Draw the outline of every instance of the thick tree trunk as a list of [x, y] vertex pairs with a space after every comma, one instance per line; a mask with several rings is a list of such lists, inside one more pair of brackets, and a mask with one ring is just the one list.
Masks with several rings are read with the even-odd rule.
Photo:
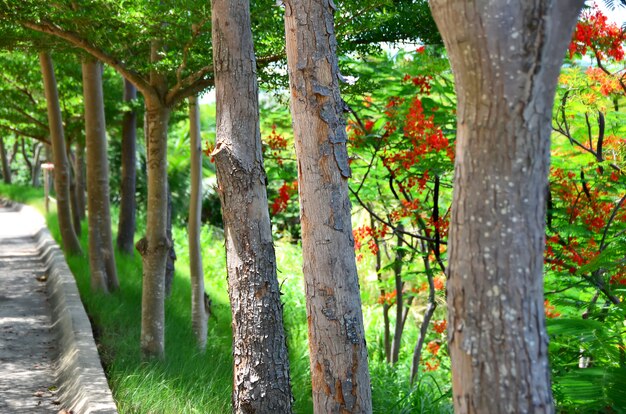
[[5, 184], [11, 184], [11, 172], [8, 157], [4, 140], [4, 138], [0, 136], [0, 156], [2, 164], [2, 174], [3, 180]]
[[[137, 116], [136, 111], [131, 110], [124, 113], [123, 117], [122, 132], [121, 157], [121, 196], [117, 240], [117, 246], [120, 251], [129, 255], [133, 254], [134, 239], [136, 224], [136, 204], [135, 200], [136, 184], [136, 128]], [[136, 99], [136, 89], [126, 78], [124, 81], [124, 101], [129, 103]]]
[[207, 324], [208, 316], [205, 301], [204, 276], [202, 262], [200, 238], [201, 222], [202, 187], [202, 149], [199, 107], [196, 96], [189, 98], [190, 137], [191, 155], [191, 174], [188, 227], [190, 274], [192, 290], [191, 306], [192, 320], [192, 327], [199, 349], [204, 350], [206, 346], [207, 336]]
[[90, 58], [84, 58], [82, 64], [87, 156], [87, 177], [89, 240], [89, 259], [92, 290], [106, 291], [119, 289], [119, 285], [116, 268], [111, 229], [109, 187], [109, 173], [106, 130], [102, 82], [102, 68], [100, 63]]
[[289, 375], [289, 365], [278, 281], [266, 190], [266, 177], [263, 164], [258, 111], [258, 90], [248, 0], [212, 0], [212, 20], [215, 78], [217, 106], [215, 157], [219, 192], [222, 204], [226, 243], [229, 291], [232, 313], [234, 366], [233, 413], [291, 413], [292, 398]]
[[343, 102], [339, 94], [336, 46], [333, 25], [333, 3], [323, 0], [285, 0], [285, 18], [287, 53], [291, 92], [291, 108], [298, 165], [304, 271], [306, 289], [310, 355], [314, 407], [316, 412], [334, 412], [367, 413], [372, 412], [370, 382], [358, 279], [355, 260], [347, 179], [350, 175], [346, 146], [345, 122], [343, 118]]
[[54, 181], [57, 200], [57, 212], [61, 236], [65, 250], [70, 254], [82, 254], [82, 250], [73, 227], [70, 207], [69, 186], [69, 169], [65, 146], [65, 141], [57, 88], [52, 61], [50, 56], [47, 52], [43, 51], [39, 55], [41, 64], [46, 99], [52, 149], [54, 160]]
[[[141, 350], [143, 359], [157, 358], [164, 359], [164, 341], [165, 319], [164, 315], [165, 285], [165, 269], [170, 243], [166, 233], [167, 224], [167, 149], [168, 124], [171, 110], [162, 100], [167, 91], [167, 78], [155, 69], [150, 72], [150, 83], [156, 94], [144, 96], [146, 108], [145, 129], [147, 133], [146, 147], [147, 165], [147, 211], [146, 236], [137, 242], [136, 247], [142, 257], [143, 264]], [[151, 63], [157, 63], [161, 58], [162, 46], [160, 40], [152, 40], [151, 45]]]
[[452, 364], [455, 413], [554, 413], [547, 354], [548, 345], [543, 304], [543, 262], [546, 191], [549, 162], [551, 112], [559, 70], [582, 0], [544, 0], [504, 2], [493, 0], [474, 2], [455, 0], [431, 0], [431, 7], [449, 54], [455, 77], [458, 100], [458, 124], [454, 192], [449, 241], [448, 296], [448, 337]]

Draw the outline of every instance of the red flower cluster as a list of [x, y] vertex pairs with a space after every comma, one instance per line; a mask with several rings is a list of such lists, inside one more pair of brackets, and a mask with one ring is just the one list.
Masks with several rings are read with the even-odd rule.
[[[599, 92], [605, 96], [609, 96], [611, 94], [620, 93], [621, 89], [618, 78], [615, 76], [610, 76], [605, 73], [602, 69], [598, 68], [589, 67], [586, 71], [588, 77], [595, 85], [592, 85], [592, 89], [599, 90]], [[599, 88], [595, 86], [599, 84]]]
[[430, 360], [432, 361], [427, 361], [425, 364], [425, 370], [428, 371], [434, 371], [438, 369], [440, 364], [439, 360]]
[[570, 57], [577, 53], [586, 54], [589, 48], [593, 52], [595, 56], [601, 60], [608, 56], [619, 62], [624, 59], [624, 54], [623, 43], [626, 39], [626, 35], [615, 23], [608, 23], [608, 18], [595, 5], [593, 10], [588, 12], [584, 12], [581, 19], [577, 25], [569, 49]]
[[424, 94], [429, 95], [431, 90], [431, 86], [430, 81], [432, 80], [432, 76], [424, 75], [420, 75], [412, 77], [410, 74], [406, 74], [403, 79], [404, 82], [411, 81], [414, 85], [414, 86], [418, 87], [420, 92]]
[[394, 170], [400, 169], [408, 170], [414, 165], [422, 161], [430, 153], [437, 152], [449, 149], [449, 141], [443, 135], [441, 129], [434, 124], [433, 115], [427, 117], [424, 112], [422, 101], [416, 97], [409, 108], [409, 112], [406, 118], [403, 131], [410, 144], [410, 148], [388, 155], [386, 149], [383, 158], [383, 162], [389, 169]]
[[393, 290], [392, 292], [387, 293], [383, 295], [380, 295], [377, 301], [378, 304], [384, 304], [393, 305], [396, 301], [397, 290]]
[[444, 319], [439, 321], [434, 321], [433, 326], [433, 328], [437, 333], [442, 334], [446, 331], [447, 327], [447, 320]]
[[272, 127], [272, 131], [266, 139], [269, 148], [275, 151], [278, 150], [282, 150], [287, 148], [287, 140], [282, 136], [276, 132], [276, 126], [275, 123]]
[[557, 313], [554, 306], [550, 304], [549, 300], [545, 300], [544, 302], [544, 306], [545, 314], [547, 318], [555, 318], [561, 316], [561, 315], [558, 311]]
[[355, 246], [355, 250], [359, 250], [362, 246], [362, 243], [367, 242], [368, 247], [370, 251], [374, 255], [378, 253], [378, 247], [376, 241], [384, 238], [389, 232], [389, 228], [385, 225], [379, 228], [374, 227], [374, 228], [364, 225], [353, 230], [353, 234]]
[[275, 123], [272, 128], [272, 132], [267, 136], [265, 140], [271, 152], [271, 156], [275, 159], [276, 163], [281, 167], [283, 166], [283, 159], [280, 152], [286, 150], [288, 145], [286, 138], [277, 133]]
[[441, 346], [439, 342], [432, 340], [434, 341], [430, 341], [427, 345], [426, 348], [431, 354], [436, 356], [437, 355], [439, 351]]
[[274, 201], [272, 205], [272, 214], [275, 215], [285, 210], [290, 199], [293, 194], [297, 193], [298, 185], [297, 181], [295, 181], [290, 184], [285, 182], [278, 190], [278, 197]]

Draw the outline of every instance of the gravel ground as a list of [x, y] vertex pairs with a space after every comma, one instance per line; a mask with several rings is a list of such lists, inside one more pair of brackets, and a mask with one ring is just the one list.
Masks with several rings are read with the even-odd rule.
[[17, 209], [0, 200], [0, 413], [42, 413], [59, 412], [62, 408], [56, 396], [55, 372], [54, 361], [57, 354], [55, 335], [51, 328], [50, 311], [45, 289], [44, 266], [38, 258], [35, 244], [31, 236], [35, 223], [21, 215]]

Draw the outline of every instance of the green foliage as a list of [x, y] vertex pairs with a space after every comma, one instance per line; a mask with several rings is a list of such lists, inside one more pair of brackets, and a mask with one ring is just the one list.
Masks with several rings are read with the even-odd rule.
[[[550, 354], [553, 376], [553, 388], [558, 407], [565, 412], [606, 412], [609, 406], [612, 412], [626, 412], [626, 395], [623, 390], [626, 373], [626, 358], [624, 344], [626, 337], [626, 310], [624, 306], [626, 241], [626, 206], [624, 202], [626, 183], [623, 172], [626, 152], [626, 119], [620, 109], [625, 102], [625, 96], [617, 82], [599, 68], [579, 66], [575, 59], [562, 71], [554, 111], [553, 167], [551, 171], [546, 254], [546, 310], [550, 340]], [[610, 67], [612, 62], [603, 62]]]

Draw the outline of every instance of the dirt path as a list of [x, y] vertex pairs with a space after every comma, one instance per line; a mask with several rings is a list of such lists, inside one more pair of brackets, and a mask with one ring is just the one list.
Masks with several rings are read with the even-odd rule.
[[55, 335], [51, 328], [50, 311], [44, 281], [37, 280], [44, 272], [43, 263], [39, 260], [35, 244], [32, 238], [33, 232], [39, 223], [32, 223], [32, 217], [26, 217], [0, 200], [0, 413], [43, 413], [58, 412], [61, 408], [56, 397], [54, 362], [57, 353]]

